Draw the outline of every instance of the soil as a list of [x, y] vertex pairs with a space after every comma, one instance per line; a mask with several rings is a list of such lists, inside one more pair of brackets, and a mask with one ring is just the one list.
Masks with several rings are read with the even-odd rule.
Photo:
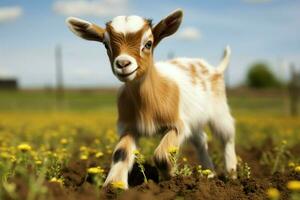
[[[125, 191], [119, 190], [109, 187], [98, 189], [92, 183], [86, 173], [87, 168], [101, 164], [98, 160], [78, 161], [72, 162], [62, 170], [62, 176], [64, 179], [64, 185], [48, 182], [44, 183], [51, 195], [50, 199], [64, 200], [68, 199], [73, 200], [113, 199], [128, 200], [157, 200], [162, 200], [174, 199], [179, 200], [183, 199], [204, 200], [253, 200], [268, 199], [266, 195], [266, 190], [271, 187], [276, 187], [280, 192], [280, 199], [287, 200], [290, 194], [285, 184], [290, 180], [300, 180], [300, 173], [293, 172], [292, 170], [288, 170], [283, 173], [277, 172], [271, 176], [269, 169], [259, 164], [259, 160], [262, 155], [261, 149], [252, 148], [247, 150], [238, 147], [238, 153], [249, 165], [251, 169], [251, 179], [239, 178], [235, 180], [229, 179], [221, 174], [214, 178], [210, 179], [199, 177], [195, 171], [191, 176], [179, 177], [173, 177], [171, 180], [159, 182], [158, 172], [155, 167], [147, 163], [145, 165], [146, 175], [148, 179], [148, 183], [143, 183], [143, 177], [136, 164], [129, 176], [130, 189]], [[15, 182], [17, 187], [20, 199], [25, 199], [28, 188], [20, 180], [16, 178]], [[183, 153], [187, 155], [191, 164], [195, 164], [196, 157], [192, 149], [184, 149]], [[104, 169], [108, 172], [109, 168]]]

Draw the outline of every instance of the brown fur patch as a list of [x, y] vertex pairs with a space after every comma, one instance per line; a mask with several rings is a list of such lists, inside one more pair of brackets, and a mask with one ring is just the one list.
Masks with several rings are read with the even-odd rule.
[[156, 149], [154, 155], [154, 159], [155, 163], [160, 170], [161, 174], [164, 178], [164, 179], [168, 179], [171, 175], [173, 173], [170, 171], [172, 167], [170, 162], [169, 155], [169, 150], [172, 146], [173, 147], [179, 148], [180, 144], [179, 134], [177, 130], [175, 129], [170, 129], [165, 135], [160, 142], [160, 143]]
[[225, 96], [225, 85], [223, 77], [223, 74], [216, 73], [214, 74], [210, 77], [211, 85], [211, 89], [214, 95], [217, 96]]
[[[124, 126], [124, 130], [133, 130], [137, 132], [141, 131], [145, 132], [156, 131], [161, 127], [168, 127], [172, 126], [176, 127], [178, 125], [179, 111], [179, 87], [172, 81], [160, 76], [152, 65], [147, 71], [143, 80], [126, 83], [118, 99], [118, 107], [119, 117], [118, 121]], [[145, 128], [142, 130], [137, 130], [141, 127]], [[140, 123], [138, 127], [138, 123]]]
[[197, 81], [197, 80], [199, 77], [199, 75], [198, 75], [194, 65], [191, 65], [190, 70], [190, 75], [192, 78], [192, 83], [195, 85]]
[[[173, 60], [169, 62], [179, 67], [190, 75], [192, 84], [197, 85], [195, 84], [200, 84], [203, 90], [206, 91], [207, 89], [207, 85], [204, 79], [204, 75], [205, 77], [208, 73], [208, 70], [204, 67], [199, 65], [195, 64], [184, 65], [184, 64], [176, 60]], [[199, 70], [199, 66], [200, 66], [200, 72]]]
[[207, 68], [202, 62], [198, 61], [196, 64], [198, 65], [196, 66], [199, 66], [201, 74], [205, 76], [209, 74], [209, 70]]

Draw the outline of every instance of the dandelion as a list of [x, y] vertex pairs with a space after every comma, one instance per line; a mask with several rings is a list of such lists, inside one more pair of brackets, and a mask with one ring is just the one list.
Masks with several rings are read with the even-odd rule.
[[6, 159], [10, 157], [10, 155], [9, 154], [5, 152], [1, 152], [0, 155], [1, 158]]
[[179, 175], [180, 173], [178, 167], [178, 151], [179, 151], [178, 147], [172, 146], [171, 147], [170, 146], [168, 150], [169, 154], [169, 158], [171, 162], [171, 163], [173, 166], [173, 170], [175, 175]]
[[103, 156], [104, 154], [101, 152], [97, 152], [95, 155], [96, 158], [99, 158]]
[[25, 152], [33, 150], [31, 149], [33, 148], [29, 145], [25, 143], [23, 143], [17, 146], [19, 147], [17, 147], [20, 151]]
[[111, 186], [116, 189], [125, 189], [125, 185], [124, 182], [120, 181], [115, 181], [111, 183]]
[[80, 158], [80, 160], [87, 160], [88, 158], [88, 156], [86, 155], [81, 155]]
[[86, 146], [81, 146], [80, 149], [81, 152], [87, 151], [88, 150]]
[[291, 180], [293, 181], [289, 181], [287, 184], [287, 188], [290, 190], [295, 191], [300, 191], [300, 181], [295, 180]]
[[168, 151], [170, 154], [177, 154], [179, 149], [178, 148], [178, 147], [173, 146], [169, 148]]
[[68, 140], [66, 138], [62, 138], [60, 141], [60, 143], [64, 145], [68, 143]]
[[38, 160], [36, 160], [35, 163], [37, 165], [41, 165], [42, 163], [42, 161]]
[[281, 144], [282, 143], [284, 145], [288, 144], [287, 143], [287, 141], [286, 140], [282, 140]]
[[299, 165], [295, 167], [294, 170], [296, 172], [300, 173], [300, 165]]
[[63, 184], [63, 180], [59, 178], [53, 177], [52, 180], [51, 178], [49, 182], [56, 183]]
[[139, 150], [134, 150], [133, 153], [136, 157], [137, 156], [140, 154]]
[[208, 176], [212, 175], [212, 171], [209, 169], [204, 169], [206, 170], [202, 170], [202, 174], [207, 177], [210, 177]]
[[10, 160], [12, 163], [16, 162], [17, 159], [16, 158], [14, 155], [11, 155]]
[[87, 170], [88, 174], [102, 174], [104, 172], [104, 168], [103, 170], [102, 168], [98, 166], [99, 167], [92, 167]]
[[294, 168], [295, 167], [295, 163], [293, 162], [289, 162], [288, 165], [289, 167]]
[[111, 154], [112, 152], [112, 150], [111, 149], [107, 149], [107, 154]]
[[276, 188], [271, 188], [267, 189], [266, 193], [269, 199], [274, 200], [279, 199], [280, 193]]

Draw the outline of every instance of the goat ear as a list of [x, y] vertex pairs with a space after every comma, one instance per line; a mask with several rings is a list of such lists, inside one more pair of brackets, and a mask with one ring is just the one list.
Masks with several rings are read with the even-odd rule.
[[88, 40], [98, 41], [102, 42], [104, 38], [105, 29], [102, 28], [96, 25], [84, 20], [78, 18], [72, 17], [68, 17], [70, 18], [67, 18], [66, 22], [71, 31], [81, 38]]
[[156, 46], [163, 38], [171, 35], [175, 33], [178, 29], [182, 21], [183, 13], [184, 12], [180, 9], [177, 9], [170, 14], [159, 22], [157, 25], [155, 25], [152, 31], [154, 36], [154, 46]]

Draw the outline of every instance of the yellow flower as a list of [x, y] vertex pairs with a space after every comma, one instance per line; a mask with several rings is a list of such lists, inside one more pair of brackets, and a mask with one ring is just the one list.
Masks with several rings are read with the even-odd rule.
[[299, 165], [295, 167], [294, 170], [295, 172], [299, 172], [300, 174], [300, 165]]
[[68, 140], [66, 138], [62, 138], [60, 141], [60, 143], [64, 145], [68, 143]]
[[33, 148], [29, 145], [25, 143], [23, 143], [17, 146], [19, 147], [17, 147], [20, 151], [25, 152], [33, 150], [31, 149]]
[[11, 155], [10, 160], [12, 162], [16, 162], [16, 157], [13, 155]]
[[87, 170], [88, 174], [100, 174], [104, 172], [104, 171], [105, 170], [100, 167], [92, 167]]
[[182, 158], [183, 162], [187, 162], [187, 158], [185, 157]]
[[111, 154], [112, 152], [111, 148], [110, 150], [109, 148], [107, 151], [107, 154]]
[[288, 166], [292, 168], [295, 167], [295, 163], [294, 162], [290, 162], [289, 161]]
[[139, 155], [140, 154], [139, 150], [134, 150], [133, 153], [135, 156]]
[[112, 182], [111, 185], [113, 188], [118, 189], [125, 189], [125, 185], [124, 182], [120, 181], [114, 181], [116, 182]]
[[36, 160], [35, 163], [37, 165], [41, 165], [42, 163], [42, 161], [38, 160]]
[[294, 180], [290, 181], [287, 183], [287, 188], [294, 191], [299, 191], [300, 189], [300, 181]]
[[104, 154], [101, 152], [99, 152], [95, 154], [95, 157], [98, 158], [102, 157]]
[[62, 179], [58, 179], [54, 177], [52, 179], [51, 178], [49, 182], [55, 183], [59, 183], [62, 184], [63, 182], [63, 180]]
[[169, 148], [168, 151], [170, 154], [177, 154], [179, 149], [178, 148], [178, 147], [173, 146]]
[[282, 144], [285, 145], [287, 144], [287, 141], [286, 140], [282, 140]]
[[80, 158], [82, 160], [87, 160], [88, 158], [88, 156], [86, 155], [81, 155]]
[[5, 159], [10, 157], [10, 155], [6, 152], [1, 152], [0, 157], [4, 158]]
[[206, 170], [202, 170], [202, 174], [206, 176], [208, 176], [212, 174], [212, 171], [208, 169], [204, 169]]
[[80, 151], [87, 151], [87, 147], [85, 146], [81, 146], [80, 149]]
[[280, 195], [280, 192], [275, 188], [268, 188], [266, 192], [268, 197], [270, 198], [268, 199], [278, 199]]

